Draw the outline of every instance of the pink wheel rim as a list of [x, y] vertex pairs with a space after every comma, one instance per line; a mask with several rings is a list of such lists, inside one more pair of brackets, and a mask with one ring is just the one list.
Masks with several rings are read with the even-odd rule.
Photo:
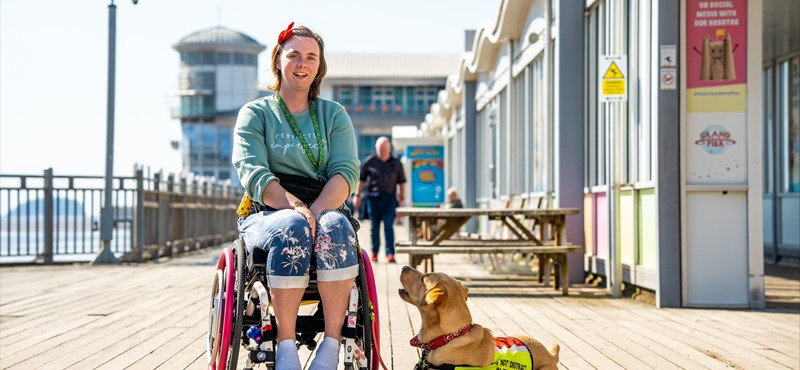
[[[377, 290], [375, 285], [374, 274], [368, 254], [366, 250], [362, 249], [361, 252], [364, 263], [369, 299], [373, 307], [374, 311], [373, 333], [373, 341], [375, 344], [372, 348], [380, 348], [380, 338], [379, 311]], [[372, 364], [371, 369], [379, 369], [379, 353], [374, 353], [371, 360]]]
[[235, 271], [235, 266], [233, 252], [231, 248], [223, 248], [218, 262], [217, 269], [222, 269], [224, 272], [225, 283], [224, 300], [224, 308], [222, 312], [220, 320], [222, 321], [221, 330], [221, 338], [219, 350], [218, 364], [213, 362], [209, 366], [209, 370], [225, 370], [227, 365], [227, 359], [231, 336], [231, 332], [234, 297]]

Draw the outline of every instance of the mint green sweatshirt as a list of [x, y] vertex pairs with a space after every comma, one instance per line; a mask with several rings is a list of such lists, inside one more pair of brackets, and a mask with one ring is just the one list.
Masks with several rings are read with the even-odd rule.
[[[254, 100], [246, 104], [240, 109], [234, 130], [232, 161], [246, 192], [251, 199], [260, 202], [264, 190], [269, 182], [277, 179], [273, 172], [305, 176], [326, 181], [340, 173], [349, 185], [351, 194], [355, 187], [359, 173], [360, 163], [358, 159], [353, 125], [349, 116], [341, 105], [335, 102], [318, 98], [314, 103], [325, 150], [324, 158], [319, 170], [314, 167], [308, 158], [301, 143], [278, 104], [276, 94]], [[310, 113], [306, 111], [292, 115], [309, 146], [315, 159], [319, 159], [319, 146], [315, 135]]]

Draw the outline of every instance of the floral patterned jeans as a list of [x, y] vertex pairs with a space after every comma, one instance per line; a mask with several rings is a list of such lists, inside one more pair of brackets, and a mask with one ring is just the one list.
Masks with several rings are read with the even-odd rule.
[[309, 280], [309, 271], [312, 257], [316, 259], [317, 281], [338, 281], [350, 279], [358, 275], [358, 249], [355, 231], [346, 216], [335, 210], [324, 211], [318, 220], [316, 239], [313, 243], [313, 254], [310, 228], [305, 218], [292, 209], [283, 210], [258, 212], [239, 220], [239, 229], [240, 235], [248, 248], [260, 248], [268, 251], [266, 274], [269, 287], [278, 288], [307, 288]]

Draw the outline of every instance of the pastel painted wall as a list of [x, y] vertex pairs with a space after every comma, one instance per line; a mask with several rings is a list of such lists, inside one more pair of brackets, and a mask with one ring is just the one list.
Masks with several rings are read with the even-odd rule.
[[655, 269], [657, 260], [657, 231], [658, 233], [656, 214], [656, 199], [654, 189], [647, 189], [638, 191], [639, 200], [638, 204], [639, 208], [639, 228], [638, 237], [639, 259], [638, 264], [647, 267]]
[[620, 245], [620, 257], [622, 264], [626, 264], [633, 267], [636, 263], [635, 257], [636, 253], [635, 235], [636, 227], [634, 189], [620, 190], [620, 206], [619, 219], [620, 233], [619, 237]]
[[607, 193], [598, 193], [595, 195], [596, 199], [596, 225], [597, 229], [596, 234], [596, 256], [605, 259], [609, 258], [609, 215]]
[[590, 255], [595, 255], [595, 221], [596, 217], [594, 203], [594, 195], [590, 193], [591, 194], [585, 194], [583, 203], [584, 211], [583, 210], [584, 227], [585, 254]]

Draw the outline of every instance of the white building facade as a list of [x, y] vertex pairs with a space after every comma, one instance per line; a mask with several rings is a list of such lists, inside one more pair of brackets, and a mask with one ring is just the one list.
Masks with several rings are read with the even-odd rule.
[[798, 2], [671, 0], [594, 0], [584, 1], [500, 0], [496, 17], [475, 32], [470, 49], [451, 70], [445, 86], [420, 129], [426, 135], [446, 139], [448, 183], [459, 188], [467, 207], [504, 207], [511, 198], [546, 199], [545, 206], [580, 208], [581, 215], [568, 219], [568, 241], [584, 246], [584, 252], [569, 256], [570, 272], [572, 282], [603, 281], [616, 294], [631, 286], [653, 292], [658, 307], [764, 307], [763, 263], [797, 263], [800, 259], [800, 192], [795, 185], [800, 177], [798, 124], [800, 31], [791, 14], [800, 15]]

